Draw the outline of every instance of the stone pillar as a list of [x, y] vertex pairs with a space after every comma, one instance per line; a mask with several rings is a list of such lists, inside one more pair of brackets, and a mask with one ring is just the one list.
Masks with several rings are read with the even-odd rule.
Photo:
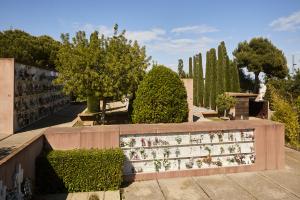
[[14, 130], [14, 124], [13, 126], [14, 118], [14, 59], [12, 58], [1, 58], [0, 61], [0, 134], [13, 134]]
[[193, 79], [191, 78], [187, 78], [189, 79], [181, 79], [183, 82], [186, 89], [187, 95], [187, 99], [189, 111], [188, 122], [193, 122]]

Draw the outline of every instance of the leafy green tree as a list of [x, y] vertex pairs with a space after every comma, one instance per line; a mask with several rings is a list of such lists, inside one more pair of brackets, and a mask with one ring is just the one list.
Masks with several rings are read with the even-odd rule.
[[141, 82], [139, 87], [136, 93], [136, 98], [133, 105], [133, 115], [132, 117], [133, 123], [176, 123], [183, 122], [187, 121], [188, 117], [188, 111], [187, 94], [184, 86], [178, 75], [170, 69], [161, 65], [159, 65], [152, 68]]
[[218, 112], [221, 113], [219, 114], [224, 113], [224, 117], [225, 117], [228, 110], [236, 104], [236, 99], [233, 97], [229, 96], [225, 94], [219, 94], [217, 97], [216, 101]]
[[212, 72], [211, 75], [212, 76], [211, 83], [211, 108], [214, 109], [216, 108], [216, 104], [217, 90], [217, 76], [219, 73], [218, 74], [217, 62], [216, 55], [216, 51], [213, 47], [211, 50], [210, 48], [210, 54], [211, 72]]
[[211, 107], [211, 101], [212, 85], [212, 71], [211, 60], [210, 51], [207, 51], [206, 54], [206, 64], [205, 81], [205, 92], [204, 105], [206, 108]]
[[180, 59], [178, 61], [178, 74], [180, 78], [186, 78], [186, 74], [183, 68], [184, 66], [183, 61], [184, 60]]
[[199, 106], [198, 101], [199, 103], [198, 88], [198, 77], [199, 79], [198, 74], [198, 56], [196, 55], [194, 56], [193, 57], [193, 105]]
[[189, 78], [192, 78], [193, 76], [193, 61], [192, 57], [189, 57]]
[[288, 69], [286, 59], [282, 51], [277, 48], [277, 47], [273, 45], [271, 41], [265, 38], [253, 38], [249, 42], [245, 41], [238, 44], [238, 47], [234, 50], [233, 54], [236, 59], [238, 67], [241, 68], [246, 67], [250, 72], [254, 72], [255, 78], [255, 85], [254, 92], [257, 92], [259, 88], [259, 82], [260, 84], [259, 75], [263, 71], [267, 77], [276, 77], [281, 79], [286, 77], [288, 73]]
[[40, 37], [33, 36], [23, 31], [19, 30], [7, 30], [0, 33], [0, 57], [7, 58], [15, 58], [16, 61], [20, 63], [33, 66], [50, 70], [55, 70], [55, 62], [57, 58], [57, 53], [61, 45], [60, 42], [56, 41], [48, 36], [38, 36]]
[[144, 47], [140, 47], [136, 41], [133, 43], [125, 38], [125, 31], [119, 34], [117, 25], [116, 24], [114, 35], [110, 37], [99, 36], [98, 32], [96, 31], [92, 33], [89, 40], [85, 37], [85, 32], [81, 31], [77, 32], [72, 43], [69, 40], [69, 34], [62, 34], [63, 45], [58, 54], [58, 63], [57, 70], [59, 71], [59, 75], [55, 82], [59, 84], [64, 84], [64, 90], [67, 94], [72, 93], [75, 95], [87, 98], [89, 112], [98, 112], [100, 107], [98, 102], [103, 101], [101, 121], [104, 122], [106, 105], [107, 101], [113, 99], [119, 100], [124, 95], [131, 95], [137, 90], [139, 82], [141, 81], [149, 64], [149, 58], [147, 58]]
[[204, 90], [205, 92], [204, 86], [203, 73], [202, 60], [202, 56], [200, 52], [198, 55], [198, 69], [197, 86], [198, 102], [198, 106], [203, 106], [204, 98]]
[[218, 51], [217, 72], [217, 95], [222, 94], [225, 92], [226, 88], [225, 75], [226, 59], [227, 54], [226, 51], [225, 43], [222, 41], [218, 47]]
[[298, 139], [299, 135], [299, 123], [298, 119], [297, 112], [294, 111], [292, 105], [282, 97], [278, 94], [277, 94], [275, 90], [276, 89], [271, 86], [269, 86], [272, 101], [271, 103], [272, 107], [275, 111], [271, 118], [272, 120], [286, 124], [285, 125], [285, 137], [287, 142], [293, 145], [297, 144]]

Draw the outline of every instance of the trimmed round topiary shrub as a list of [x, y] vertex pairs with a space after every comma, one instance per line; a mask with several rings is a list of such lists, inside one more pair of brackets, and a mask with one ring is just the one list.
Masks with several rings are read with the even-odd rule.
[[187, 121], [188, 117], [188, 110], [187, 95], [186, 90], [183, 83], [180, 79], [178, 75], [170, 69], [164, 66], [160, 65], [154, 67], [148, 73], [140, 84], [138, 89], [136, 93], [136, 98], [133, 103], [133, 107], [132, 120], [133, 123], [178, 123]]

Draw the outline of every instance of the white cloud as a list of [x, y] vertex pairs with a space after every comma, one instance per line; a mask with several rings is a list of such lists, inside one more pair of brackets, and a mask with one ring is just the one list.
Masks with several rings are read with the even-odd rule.
[[281, 17], [271, 22], [269, 25], [273, 30], [278, 31], [294, 31], [300, 28], [300, 11], [296, 12], [291, 14], [291, 15], [283, 17]]
[[203, 25], [188, 26], [180, 27], [175, 28], [170, 31], [173, 33], [200, 33], [198, 34], [204, 33], [215, 32], [220, 31], [217, 28], [203, 24]]
[[132, 40], [136, 40], [142, 43], [151, 41], [156, 40], [160, 40], [164, 39], [161, 37], [164, 36], [166, 33], [166, 31], [162, 29], [150, 29], [152, 30], [136, 31], [127, 31], [126, 34], [127, 37]]
[[194, 54], [197, 52], [202, 51], [208, 49], [211, 43], [215, 42], [215, 40], [207, 37], [201, 37], [197, 39], [184, 38], [178, 39], [167, 39], [147, 45], [151, 51], [160, 51], [169, 54], [191, 53]]
[[98, 25], [88, 24], [90, 23], [84, 24], [75, 23], [74, 22], [73, 27], [77, 31], [81, 30], [86, 32], [88, 36], [91, 33], [95, 31], [97, 31], [101, 34], [104, 34], [106, 36], [111, 36], [113, 33], [113, 27], [109, 27], [102, 25]]

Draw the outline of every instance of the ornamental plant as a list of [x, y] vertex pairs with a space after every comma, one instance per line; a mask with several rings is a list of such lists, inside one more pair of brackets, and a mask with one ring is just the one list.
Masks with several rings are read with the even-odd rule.
[[285, 125], [285, 138], [287, 143], [289, 143], [293, 145], [297, 144], [298, 136], [300, 128], [299, 126], [298, 117], [297, 113], [293, 110], [293, 108], [289, 102], [288, 102], [278, 94], [276, 93], [274, 88], [271, 86], [269, 88], [272, 101], [271, 103], [274, 110], [275, 111], [271, 118], [272, 120], [286, 124]]
[[226, 117], [226, 112], [232, 107], [236, 104], [236, 99], [233, 97], [229, 96], [225, 94], [221, 94], [217, 96], [216, 102], [219, 114], [224, 113], [224, 117]]
[[187, 94], [184, 86], [177, 73], [174, 72], [170, 69], [162, 65], [159, 65], [152, 68], [140, 84], [136, 93], [136, 98], [133, 103], [133, 108], [132, 119], [133, 123], [178, 123], [187, 121], [188, 117], [188, 111]]

